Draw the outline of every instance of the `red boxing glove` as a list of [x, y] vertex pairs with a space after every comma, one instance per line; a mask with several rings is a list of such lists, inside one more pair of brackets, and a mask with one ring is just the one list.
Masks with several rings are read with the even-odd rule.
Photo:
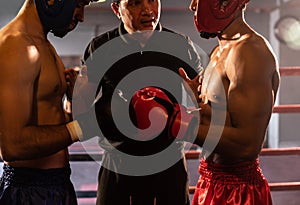
[[174, 138], [183, 140], [189, 138], [188, 130], [189, 131], [190, 124], [195, 117], [191, 114], [187, 112], [187, 109], [183, 106], [176, 103], [171, 100], [165, 92], [158, 88], [154, 87], [146, 87], [136, 92], [133, 97], [130, 106], [132, 107], [134, 115], [133, 120], [135, 124], [139, 129], [137, 138], [140, 140], [149, 140], [154, 138], [160, 134], [164, 129], [167, 129], [168, 137], [172, 139]]
[[154, 98], [158, 97], [163, 99], [170, 104], [172, 104], [167, 95], [159, 89], [152, 87], [147, 87], [137, 91], [133, 96], [130, 105], [133, 112], [131, 112], [131, 118], [136, 126], [139, 128], [138, 132], [137, 139], [142, 141], [146, 140], [150, 140], [156, 137], [165, 129], [167, 122], [168, 116], [168, 112], [166, 108], [162, 105], [154, 100]]

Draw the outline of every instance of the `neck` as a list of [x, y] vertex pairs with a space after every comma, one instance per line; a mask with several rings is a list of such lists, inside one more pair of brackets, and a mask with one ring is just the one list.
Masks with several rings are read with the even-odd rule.
[[[21, 29], [22, 27], [23, 31], [31, 35], [32, 36], [40, 38], [47, 38], [47, 35], [48, 31], [45, 31], [42, 24], [40, 20], [34, 3], [29, 3], [29, 1], [25, 1], [25, 2], [17, 15], [15, 19], [21, 24]], [[20, 19], [20, 21], [17, 20]]]
[[249, 29], [248, 28], [247, 24], [246, 24], [242, 15], [239, 15], [224, 29], [222, 33], [220, 33], [218, 37], [219, 41], [219, 43], [231, 41], [239, 40], [244, 34], [248, 32]]

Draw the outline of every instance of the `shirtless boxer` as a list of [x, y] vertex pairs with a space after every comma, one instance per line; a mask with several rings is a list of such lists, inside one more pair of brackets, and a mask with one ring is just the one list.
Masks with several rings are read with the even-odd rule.
[[62, 99], [67, 89], [67, 85], [64, 73], [65, 68], [54, 48], [46, 38], [50, 30], [55, 36], [62, 37], [75, 28], [78, 22], [84, 22], [84, 7], [89, 4], [91, 0], [66, 0], [62, 1], [54, 0], [26, 0], [15, 18], [8, 24], [0, 30], [0, 56], [1, 66], [0, 85], [1, 89], [0, 96], [0, 143], [1, 157], [4, 162], [3, 172], [0, 182], [0, 204], [14, 205], [19, 204], [49, 204], [53, 205], [60, 204], [77, 204], [74, 188], [70, 180], [70, 173], [69, 159], [67, 147], [79, 139], [74, 133], [73, 122], [68, 123], [62, 104]]
[[[201, 89], [201, 120], [195, 143], [202, 147], [210, 126], [216, 130], [220, 125], [211, 123], [212, 111], [216, 111], [225, 103], [226, 119], [224, 128], [217, 145], [211, 155], [201, 161], [199, 169], [200, 176], [193, 200], [194, 205], [218, 204], [253, 205], [271, 205], [272, 201], [268, 184], [259, 167], [258, 156], [262, 147], [274, 104], [280, 80], [277, 60], [267, 40], [251, 28], [244, 19], [244, 11], [249, 0], [217, 0], [211, 1], [191, 0], [190, 8], [194, 13], [195, 24], [202, 37], [206, 38], [217, 37], [219, 44], [212, 52], [209, 65], [205, 71]], [[216, 13], [210, 13], [209, 7], [214, 8]], [[225, 17], [221, 20], [216, 18], [217, 15]], [[215, 74], [220, 77], [214, 78]], [[212, 134], [212, 138], [217, 137]]]
[[[196, 128], [194, 134], [196, 138], [194, 142], [203, 148], [203, 153], [210, 153], [202, 158], [199, 168], [200, 176], [193, 199], [193, 205], [209, 205], [213, 204], [222, 205], [226, 204], [235, 205], [271, 205], [272, 201], [268, 184], [261, 171], [259, 165], [258, 156], [261, 150], [272, 111], [280, 81], [277, 60], [267, 40], [256, 32], [245, 22], [244, 11], [248, 0], [192, 0], [190, 8], [195, 14], [194, 18], [196, 26], [202, 37], [207, 38], [217, 37], [219, 44], [212, 52], [209, 64], [205, 70], [201, 85], [195, 86], [195, 80], [190, 80], [185, 74], [183, 69], [180, 69], [181, 75], [195, 92], [199, 89], [200, 124]], [[192, 125], [192, 118], [185, 116], [186, 112], [181, 118], [169, 113], [165, 113], [167, 117], [172, 118], [174, 123], [168, 125], [172, 131], [176, 130], [178, 123]], [[178, 136], [187, 140], [188, 135], [193, 135], [190, 129], [187, 129], [185, 136]], [[220, 113], [224, 113], [224, 121], [218, 117]], [[208, 141], [210, 142], [210, 146], [204, 146]], [[152, 106], [157, 106], [154, 102]]]

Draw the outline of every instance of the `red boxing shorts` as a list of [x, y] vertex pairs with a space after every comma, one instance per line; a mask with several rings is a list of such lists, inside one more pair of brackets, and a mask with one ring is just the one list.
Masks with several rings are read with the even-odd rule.
[[199, 169], [200, 177], [197, 184], [192, 203], [192, 205], [272, 205], [272, 201], [269, 187], [267, 182], [263, 175], [259, 166], [259, 159], [255, 161], [251, 161], [237, 163], [232, 165], [223, 165], [203, 160], [200, 163]]

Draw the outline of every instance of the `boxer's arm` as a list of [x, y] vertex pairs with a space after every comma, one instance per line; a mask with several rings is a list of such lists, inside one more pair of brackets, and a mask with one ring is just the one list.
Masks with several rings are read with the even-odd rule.
[[37, 158], [53, 154], [65, 148], [72, 143], [68, 128], [64, 125], [40, 126], [34, 125], [37, 120], [33, 118], [34, 107], [37, 106], [33, 101], [35, 97], [33, 91], [36, 90], [35, 83], [40, 71], [39, 52], [35, 47], [27, 43], [23, 37], [1, 45], [0, 50], [1, 73], [0, 78], [0, 86], [1, 90], [0, 95], [0, 142], [1, 156], [4, 161], [9, 161], [31, 159]]
[[[244, 159], [254, 159], [260, 152], [264, 140], [266, 128], [267, 128], [272, 111], [274, 100], [274, 91], [272, 88], [272, 79], [276, 66], [276, 61], [273, 55], [264, 47], [249, 45], [245, 45], [235, 52], [237, 54], [232, 58], [234, 64], [227, 68], [226, 73], [230, 81], [230, 84], [228, 92], [228, 111], [230, 115], [232, 126], [227, 126], [223, 127], [219, 125], [209, 125], [212, 133], [217, 132], [218, 129], [223, 129], [222, 134], [217, 146], [214, 151], [224, 157]], [[202, 145], [207, 133], [208, 133], [209, 126], [200, 126], [197, 138], [197, 144]], [[208, 140], [214, 140], [213, 137]]]

